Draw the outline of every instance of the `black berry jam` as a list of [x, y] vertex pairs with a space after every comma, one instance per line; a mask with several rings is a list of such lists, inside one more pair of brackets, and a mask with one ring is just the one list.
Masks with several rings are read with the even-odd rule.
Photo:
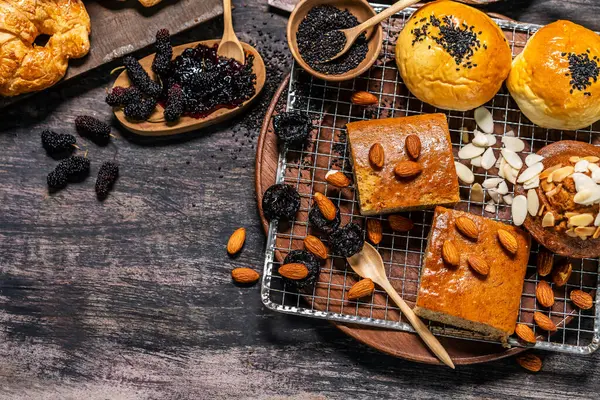
[[[571, 88], [570, 93], [572, 94], [574, 90], [583, 91], [587, 90], [588, 87], [597, 82], [600, 71], [598, 65], [598, 57], [596, 56], [592, 59], [590, 59], [588, 53], [577, 54], [573, 53], [568, 54], [566, 53], [562, 53], [563, 57], [568, 56], [570, 73], [566, 75], [572, 77], [570, 82]], [[591, 92], [585, 91], [585, 95], [591, 96]]]
[[341, 51], [345, 45], [346, 41], [345, 35], [338, 30], [351, 28], [359, 24], [358, 19], [347, 10], [343, 10], [327, 5], [313, 7], [299, 26], [296, 38], [301, 57], [313, 69], [324, 74], [339, 75], [356, 68], [365, 59], [368, 49], [368, 45], [365, 33], [361, 35], [344, 55], [330, 62], [325, 62]]

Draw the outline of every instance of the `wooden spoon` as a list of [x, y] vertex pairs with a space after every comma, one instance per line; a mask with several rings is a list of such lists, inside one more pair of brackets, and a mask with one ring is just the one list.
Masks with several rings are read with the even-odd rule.
[[234, 59], [240, 63], [245, 65], [245, 53], [243, 48], [234, 31], [233, 27], [231, 9], [231, 0], [223, 0], [224, 20], [224, 33], [218, 48], [217, 53], [220, 56]]
[[[158, 105], [148, 121], [140, 122], [134, 122], [130, 121], [125, 117], [121, 108], [115, 108], [114, 113], [119, 122], [128, 130], [136, 134], [147, 136], [155, 136], [174, 135], [199, 129], [214, 124], [218, 123], [235, 116], [255, 100], [260, 93], [264, 85], [266, 74], [264, 62], [261, 56], [255, 48], [245, 43], [241, 43], [244, 50], [249, 54], [254, 55], [253, 67], [253, 71], [256, 76], [255, 95], [240, 106], [232, 109], [224, 108], [219, 109], [204, 118], [195, 118], [184, 116], [176, 123], [167, 123], [163, 117], [163, 107]], [[221, 41], [217, 39], [189, 43], [172, 48], [174, 57], [179, 55], [187, 48], [194, 47], [200, 44], [212, 47], [218, 44]], [[151, 71], [151, 65], [155, 55], [153, 54], [139, 60], [142, 67], [156, 80], [155, 74]], [[113, 86], [121, 86], [126, 87], [130, 86], [130, 81], [126, 72], [122, 72], [116, 80]]]
[[453, 363], [450, 357], [439, 341], [433, 335], [425, 324], [415, 315], [413, 311], [400, 296], [390, 283], [386, 275], [382, 258], [378, 251], [368, 243], [365, 242], [362, 251], [347, 259], [351, 267], [357, 274], [363, 278], [369, 278], [387, 292], [390, 298], [395, 302], [424, 342], [439, 359], [445, 364], [453, 369], [455, 368]]

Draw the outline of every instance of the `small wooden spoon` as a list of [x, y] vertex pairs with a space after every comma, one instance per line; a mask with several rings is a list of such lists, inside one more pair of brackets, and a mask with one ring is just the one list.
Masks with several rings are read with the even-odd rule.
[[224, 33], [218, 48], [217, 53], [220, 56], [234, 59], [242, 64], [245, 64], [245, 53], [243, 48], [235, 33], [233, 27], [231, 9], [231, 0], [223, 0], [224, 20]]
[[363, 278], [369, 278], [387, 292], [390, 298], [395, 302], [424, 342], [441, 361], [448, 366], [454, 369], [455, 367], [450, 357], [439, 341], [433, 335], [425, 324], [415, 315], [413, 311], [400, 296], [390, 283], [386, 275], [382, 258], [378, 251], [368, 243], [365, 242], [362, 251], [347, 259], [351, 267], [357, 274]]

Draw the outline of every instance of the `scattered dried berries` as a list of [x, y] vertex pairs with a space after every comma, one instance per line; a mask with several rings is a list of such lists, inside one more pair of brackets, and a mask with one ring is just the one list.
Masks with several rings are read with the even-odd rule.
[[113, 107], [120, 107], [125, 106], [133, 102], [141, 101], [143, 97], [141, 92], [134, 86], [126, 87], [114, 87], [107, 95], [105, 100], [107, 104]]
[[312, 121], [308, 115], [298, 112], [283, 112], [274, 117], [273, 122], [274, 132], [282, 142], [289, 146], [298, 146], [306, 143], [310, 133], [313, 128]]
[[91, 140], [95, 143], [102, 146], [107, 145], [110, 139], [110, 134], [111, 130], [109, 125], [93, 117], [89, 116], [78, 116], [75, 120], [76, 129], [80, 135], [86, 137]]
[[130, 103], [124, 107], [123, 112], [126, 118], [133, 121], [146, 121], [151, 116], [155, 109], [158, 101], [154, 98], [146, 98], [139, 101]]
[[335, 218], [331, 221], [326, 219], [323, 215], [319, 208], [315, 204], [309, 213], [309, 221], [312, 226], [320, 230], [324, 233], [329, 235], [338, 229], [341, 221], [341, 217], [339, 208], [337, 208]]
[[76, 143], [76, 139], [73, 135], [56, 133], [49, 130], [44, 130], [41, 135], [42, 144], [48, 155], [56, 159], [61, 159], [69, 156], [74, 151]]
[[162, 88], [160, 84], [152, 80], [148, 74], [141, 65], [138, 60], [131, 56], [127, 56], [123, 58], [123, 63], [127, 71], [128, 76], [133, 85], [146, 95], [156, 98], [161, 94]]
[[262, 202], [263, 213], [268, 220], [277, 220], [281, 219], [290, 220], [294, 218], [300, 207], [300, 197], [296, 189], [289, 185], [283, 184], [274, 184], [265, 191]]
[[350, 257], [362, 250], [364, 243], [364, 236], [362, 228], [357, 223], [350, 223], [332, 233], [329, 237], [330, 248], [333, 254], [344, 257]]
[[171, 87], [168, 92], [166, 104], [164, 111], [164, 117], [167, 122], [174, 122], [178, 120], [183, 114], [185, 110], [185, 101], [184, 97], [183, 92], [180, 86], [176, 84]]
[[95, 186], [95, 190], [97, 195], [97, 198], [102, 201], [107, 197], [113, 185], [118, 178], [119, 174], [119, 169], [117, 164], [112, 162], [106, 162], [101, 165], [99, 170], [98, 175]]
[[308, 276], [301, 280], [293, 280], [282, 277], [285, 283], [294, 286], [299, 289], [303, 289], [314, 285], [319, 273], [320, 268], [320, 264], [317, 258], [310, 252], [303, 250], [291, 250], [285, 258], [283, 264], [300, 263], [305, 265], [308, 270]]
[[166, 29], [160, 29], [156, 34], [155, 48], [156, 52], [153, 61], [151, 69], [160, 76], [166, 75], [169, 71], [171, 63], [172, 55], [173, 54], [169, 31]]

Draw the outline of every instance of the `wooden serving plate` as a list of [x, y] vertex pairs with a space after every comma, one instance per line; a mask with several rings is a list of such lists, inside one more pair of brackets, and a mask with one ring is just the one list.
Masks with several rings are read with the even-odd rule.
[[[264, 86], [266, 75], [265, 65], [261, 56], [255, 48], [245, 43], [241, 43], [247, 55], [254, 55], [253, 72], [256, 74], [255, 95], [240, 106], [232, 109], [224, 108], [217, 110], [204, 118], [194, 118], [185, 116], [175, 123], [167, 123], [163, 118], [163, 107], [158, 105], [148, 121], [138, 122], [131, 122], [125, 117], [122, 108], [115, 108], [114, 113], [121, 124], [129, 131], [139, 135], [148, 136], [157, 136], [174, 135], [200, 129], [223, 121], [233, 117], [241, 112], [257, 98]], [[211, 47], [219, 43], [221, 39], [215, 39], [184, 44], [179, 46], [173, 47], [173, 58], [179, 55], [187, 48], [194, 47], [201, 44]], [[154, 58], [154, 53], [138, 61], [153, 78], [155, 78], [154, 74], [151, 70], [151, 65]], [[126, 87], [130, 86], [130, 82], [126, 72], [124, 70], [116, 80], [113, 86], [119, 86]]]

